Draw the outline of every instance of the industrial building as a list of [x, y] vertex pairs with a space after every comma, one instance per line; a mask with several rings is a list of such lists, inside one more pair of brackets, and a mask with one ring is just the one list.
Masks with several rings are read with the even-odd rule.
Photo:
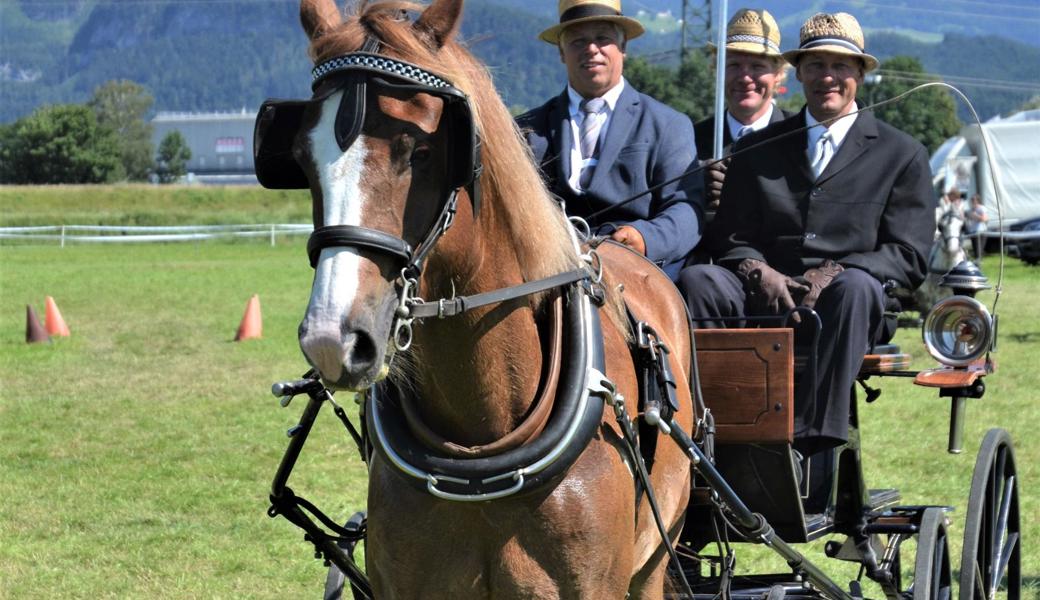
[[252, 149], [253, 128], [256, 114], [255, 110], [249, 111], [244, 108], [239, 111], [219, 112], [160, 112], [152, 119], [154, 144], [157, 150], [162, 139], [173, 130], [179, 131], [191, 151], [191, 158], [186, 165], [189, 181], [199, 181], [205, 183], [233, 183], [240, 184], [257, 183], [254, 172]]

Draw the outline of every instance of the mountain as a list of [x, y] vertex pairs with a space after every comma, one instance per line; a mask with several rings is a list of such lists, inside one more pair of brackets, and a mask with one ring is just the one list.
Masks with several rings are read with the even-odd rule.
[[[84, 102], [98, 85], [113, 79], [129, 79], [144, 85], [154, 94], [156, 111], [197, 111], [254, 108], [266, 97], [305, 97], [309, 92], [309, 62], [306, 56], [306, 39], [298, 23], [298, 3], [294, 0], [199, 0], [185, 1], [163, 0], [5, 0], [0, 3], [0, 123], [26, 115], [43, 103]], [[1015, 40], [1021, 25], [1029, 26], [1029, 12], [998, 29], [1007, 35], [998, 38], [980, 17], [973, 29], [962, 23], [961, 11], [950, 9], [951, 18], [920, 11], [940, 9], [937, 0], [921, 0], [915, 4], [888, 0], [887, 9], [863, 7], [856, 11], [865, 25], [883, 24], [902, 33], [868, 32], [868, 50], [882, 59], [899, 53], [919, 57], [927, 70], [946, 75], [1033, 83], [1033, 88], [1013, 90], [990, 87], [964, 88], [968, 96], [981, 102], [983, 118], [1012, 110], [1036, 94], [1040, 77], [1040, 42], [1034, 32], [1031, 44]], [[537, 33], [555, 21], [555, 2], [531, 3], [526, 0], [470, 0], [461, 30], [471, 49], [487, 63], [507, 104], [517, 109], [534, 106], [562, 89], [565, 75], [555, 48], [536, 39]], [[655, 62], [675, 62], [679, 40], [679, 21], [668, 15], [665, 0], [627, 0], [626, 11], [635, 6], [650, 33], [630, 43], [629, 54], [647, 56]], [[838, 10], [847, 2], [775, 0], [763, 3], [782, 23], [785, 49], [796, 45], [798, 24], [817, 9]], [[1006, 6], [1023, 0], [1002, 0], [1002, 13], [1016, 14]], [[979, 1], [945, 0], [958, 5], [975, 6]]]

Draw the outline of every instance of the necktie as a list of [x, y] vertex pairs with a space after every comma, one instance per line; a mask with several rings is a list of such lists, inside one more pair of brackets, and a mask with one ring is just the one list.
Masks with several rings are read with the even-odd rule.
[[829, 162], [833, 153], [833, 147], [831, 135], [830, 131], [824, 131], [817, 142], [811, 162], [811, 167], [815, 178], [819, 178]]
[[[602, 112], [606, 104], [602, 98], [586, 99], [580, 103], [580, 109], [584, 114], [580, 129], [580, 148], [583, 161], [595, 157], [603, 121]], [[582, 189], [587, 189], [595, 167], [587, 164], [582, 168], [579, 179], [579, 184]]]
[[593, 157], [595, 153], [600, 131], [602, 124], [601, 113], [605, 105], [605, 101], [601, 98], [595, 98], [590, 100], [583, 100], [580, 104], [580, 109], [584, 114], [580, 130], [580, 147], [583, 159], [587, 159]]
[[755, 130], [750, 126], [742, 126], [738, 131], [736, 137], [734, 141], [738, 140]]

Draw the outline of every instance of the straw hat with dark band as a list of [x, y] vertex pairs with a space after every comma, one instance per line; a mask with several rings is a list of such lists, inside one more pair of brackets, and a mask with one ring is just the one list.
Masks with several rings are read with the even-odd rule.
[[562, 31], [567, 27], [583, 22], [596, 21], [606, 21], [615, 23], [623, 29], [627, 40], [631, 40], [643, 34], [645, 30], [637, 20], [623, 16], [621, 12], [620, 0], [559, 0], [558, 8], [559, 16], [559, 23], [545, 30], [539, 35], [539, 39], [557, 46]]
[[830, 53], [855, 56], [861, 59], [864, 65], [864, 72], [868, 72], [878, 67], [878, 60], [864, 51], [864, 37], [857, 19], [848, 13], [839, 12], [834, 14], [817, 13], [808, 19], [801, 28], [799, 49], [783, 53], [783, 58], [796, 67], [803, 54], [825, 52]]
[[[780, 47], [781, 37], [780, 30], [775, 20], [768, 11], [759, 9], [741, 9], [732, 17], [727, 26], [725, 46], [726, 50], [751, 54], [774, 57], [781, 57]], [[709, 47], [714, 50], [716, 45], [708, 43]]]

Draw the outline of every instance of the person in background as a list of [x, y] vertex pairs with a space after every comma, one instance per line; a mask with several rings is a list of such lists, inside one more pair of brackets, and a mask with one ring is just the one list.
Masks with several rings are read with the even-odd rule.
[[985, 207], [982, 202], [980, 195], [976, 193], [971, 198], [971, 205], [965, 213], [966, 233], [970, 236], [973, 246], [973, 256], [977, 264], [981, 260], [983, 255], [985, 243], [985, 238], [982, 234], [987, 230], [988, 215]]
[[[875, 118], [871, 111], [857, 113], [856, 92], [866, 73], [878, 67], [878, 60], [865, 52], [862, 30], [853, 15], [817, 13], [802, 24], [799, 47], [782, 55], [794, 67], [807, 101], [800, 114], [746, 136], [736, 143], [718, 211], [706, 237], [717, 264], [696, 264], [683, 269], [679, 282], [696, 327], [744, 326], [743, 316], [782, 316], [798, 306], [814, 309], [822, 322], [816, 370], [803, 376], [795, 391], [794, 448], [806, 455], [825, 450], [847, 442], [852, 387], [866, 351], [883, 337], [886, 308], [898, 308], [898, 301], [886, 296], [886, 289], [915, 289], [926, 278], [926, 261], [933, 237], [936, 200], [933, 192], [928, 151], [910, 136]], [[812, 334], [805, 325], [796, 330], [796, 339]], [[740, 149], [769, 140], [746, 153]]]
[[561, 94], [516, 119], [529, 145], [551, 192], [561, 200], [568, 215], [585, 218], [595, 235], [607, 235], [649, 258], [675, 280], [686, 256], [700, 239], [703, 212], [701, 176], [682, 177], [695, 162], [694, 128], [688, 117], [633, 88], [622, 76], [627, 42], [645, 32], [640, 22], [622, 15], [619, 0], [559, 0], [559, 23], [542, 32], [539, 38], [558, 47], [561, 62], [566, 66], [567, 85]]
[[[785, 79], [787, 64], [780, 53], [781, 33], [775, 20], [768, 10], [741, 8], [727, 24], [724, 90], [726, 107], [723, 131], [723, 155], [729, 154], [731, 144], [745, 135], [794, 115], [777, 107], [775, 103], [775, 92]], [[712, 164], [704, 170], [706, 206], [710, 211], [717, 208], [727, 165], [725, 161]], [[714, 151], [715, 117], [711, 116], [696, 123], [694, 127], [697, 146], [697, 157], [702, 162], [712, 160]]]

